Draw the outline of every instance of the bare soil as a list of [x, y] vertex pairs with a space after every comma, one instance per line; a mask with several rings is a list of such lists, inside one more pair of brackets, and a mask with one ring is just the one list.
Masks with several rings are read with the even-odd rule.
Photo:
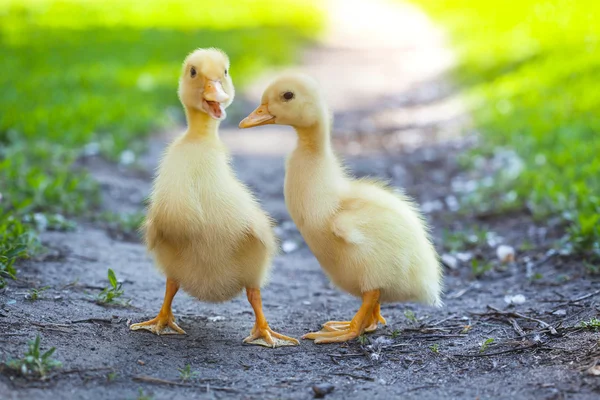
[[[44, 254], [18, 264], [19, 279], [0, 291], [0, 360], [22, 356], [27, 341], [40, 334], [43, 349], [56, 346], [55, 357], [64, 364], [45, 381], [25, 380], [4, 370], [0, 377], [0, 398], [135, 399], [142, 393], [156, 399], [255, 398], [312, 399], [316, 391], [332, 391], [325, 397], [333, 399], [438, 399], [489, 398], [596, 399], [600, 393], [600, 378], [588, 372], [600, 359], [599, 334], [578, 325], [600, 315], [599, 279], [586, 274], [583, 260], [550, 251], [564, 231], [552, 221], [534, 222], [526, 210], [510, 213], [482, 214], [458, 212], [453, 205], [460, 194], [460, 183], [485, 178], [481, 171], [467, 172], [460, 168], [456, 159], [475, 142], [471, 137], [458, 138], [447, 130], [465, 123], [462, 116], [426, 118], [426, 110], [451, 98], [452, 89], [438, 77], [412, 77], [401, 87], [370, 95], [368, 102], [353, 108], [344, 99], [335, 107], [334, 142], [356, 176], [377, 176], [404, 190], [424, 207], [439, 254], [450, 253], [449, 233], [470, 232], [474, 225], [488, 233], [486, 239], [463, 248], [463, 254], [491, 262], [492, 269], [475, 278], [470, 260], [446, 267], [444, 307], [438, 310], [415, 304], [386, 304], [381, 309], [389, 324], [362, 340], [344, 344], [318, 345], [302, 340], [300, 346], [271, 349], [241, 344], [253, 325], [253, 312], [243, 296], [225, 304], [205, 304], [180, 292], [175, 299], [174, 311], [186, 336], [160, 336], [128, 330], [129, 323], [155, 317], [162, 301], [165, 283], [137, 239], [83, 220], [74, 232], [43, 232]], [[243, 138], [230, 126], [223, 135], [234, 150], [234, 164], [240, 178], [251, 187], [278, 224], [277, 232], [287, 251], [275, 259], [271, 283], [263, 289], [264, 310], [273, 329], [295, 337], [319, 328], [324, 321], [352, 318], [360, 301], [336, 289], [327, 279], [291, 221], [283, 202], [284, 153], [290, 147], [286, 138], [277, 147], [267, 145], [271, 138], [292, 133], [275, 129]], [[143, 210], [143, 200], [150, 190], [152, 171], [170, 134], [154, 138], [138, 170], [125, 169], [96, 158], [81, 160], [102, 184], [105, 209], [118, 212]], [[96, 304], [93, 299], [107, 283], [106, 270], [113, 267], [132, 306], [109, 307]], [[497, 261], [496, 248], [501, 242], [517, 248], [516, 262], [504, 266]], [[178, 370], [188, 364], [199, 373], [195, 379], [182, 383]], [[36, 302], [25, 299], [30, 288], [50, 286]], [[251, 110], [257, 95], [249, 92], [240, 113]], [[508, 305], [504, 296], [524, 295], [523, 304]], [[409, 59], [412, 49], [396, 48], [394, 57]], [[254, 146], [239, 144], [251, 137]], [[484, 350], [482, 343], [494, 339]]]

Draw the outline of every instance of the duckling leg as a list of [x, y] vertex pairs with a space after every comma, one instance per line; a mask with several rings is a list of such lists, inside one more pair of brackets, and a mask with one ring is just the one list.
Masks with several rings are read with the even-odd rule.
[[376, 330], [379, 323], [383, 324], [381, 325], [386, 325], [387, 323], [384, 317], [381, 316], [380, 311], [380, 304], [378, 301], [373, 312], [373, 319], [372, 317], [371, 325], [366, 328], [365, 331], [368, 332], [372, 332]]
[[149, 321], [133, 324], [130, 327], [131, 330], [147, 330], [158, 335], [165, 334], [185, 334], [186, 332], [177, 325], [171, 307], [173, 299], [179, 288], [179, 284], [175, 281], [169, 278], [167, 278], [165, 295], [163, 304], [157, 316]]
[[[381, 316], [380, 311], [380, 304], [378, 301], [373, 312], [372, 316], [369, 321], [367, 328], [365, 328], [365, 332], [369, 333], [374, 332], [377, 328], [379, 323], [386, 325], [386, 320]], [[321, 330], [329, 332], [334, 331], [348, 330], [350, 327], [351, 321], [330, 321], [323, 324], [323, 329]]]
[[375, 290], [363, 293], [363, 302], [359, 310], [346, 329], [343, 321], [332, 321], [331, 327], [335, 327], [339, 329], [331, 330], [323, 329], [322, 331], [305, 334], [302, 338], [312, 340], [316, 343], [326, 343], [343, 342], [351, 340], [357, 337], [365, 332], [367, 328], [371, 328], [375, 320], [375, 314], [380, 294], [380, 290]]
[[244, 343], [254, 344], [269, 347], [293, 346], [299, 344], [298, 340], [278, 333], [272, 330], [269, 326], [264, 315], [262, 308], [262, 302], [260, 293], [260, 289], [252, 288], [246, 288], [247, 298], [253, 309], [256, 317], [256, 321], [250, 335], [243, 340]]

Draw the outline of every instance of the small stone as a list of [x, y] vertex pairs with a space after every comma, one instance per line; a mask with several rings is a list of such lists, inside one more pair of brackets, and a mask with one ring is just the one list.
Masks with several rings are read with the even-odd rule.
[[449, 210], [454, 212], [459, 210], [460, 206], [460, 205], [456, 197], [454, 196], [447, 196], [445, 199], [446, 204]]
[[123, 165], [130, 165], [134, 162], [136, 157], [134, 152], [130, 150], [126, 150], [121, 153], [120, 158], [120, 163]]
[[515, 251], [513, 247], [511, 246], [505, 245], [501, 245], [496, 249], [496, 253], [498, 258], [501, 262], [505, 264], [507, 263], [511, 263], [515, 261]]
[[313, 385], [312, 389], [313, 389], [315, 399], [316, 398], [323, 398], [328, 394], [332, 393], [335, 389], [334, 385], [327, 383], [323, 383], [321, 384]]
[[381, 347], [391, 345], [394, 343], [393, 340], [387, 338], [383, 336], [378, 336], [374, 341], [374, 345], [377, 346]]
[[441, 256], [441, 260], [444, 265], [449, 268], [453, 270], [457, 269], [458, 265], [458, 259], [455, 257], [449, 254], [446, 253]]
[[566, 316], [567, 312], [565, 309], [560, 309], [555, 311], [551, 314], [558, 316]]
[[504, 301], [508, 304], [512, 304], [517, 305], [523, 304], [526, 302], [526, 298], [523, 294], [519, 294], [513, 296], [507, 295], [504, 297]]
[[286, 241], [284, 241], [282, 245], [282, 249], [284, 253], [290, 253], [298, 249], [298, 244], [295, 242], [288, 240]]
[[137, 363], [142, 366], [145, 365], [145, 362], [141, 360], [137, 360]]
[[586, 371], [589, 375], [596, 376], [600, 376], [600, 365], [595, 365], [586, 370]]
[[214, 316], [210, 317], [207, 317], [208, 321], [212, 322], [216, 322], [225, 320], [226, 318], [222, 316]]
[[285, 230], [294, 230], [295, 228], [295, 224], [293, 221], [287, 220], [285, 221], [283, 221], [281, 225], [281, 228]]
[[431, 213], [435, 211], [443, 210], [444, 206], [444, 204], [439, 200], [435, 200], [431, 201], [428, 201], [421, 204], [421, 209], [423, 213], [427, 214]]
[[456, 257], [459, 261], [463, 262], [467, 262], [471, 260], [473, 256], [473, 254], [469, 252], [458, 252], [460, 253], [456, 253]]
[[48, 225], [48, 220], [46, 216], [42, 213], [35, 213], [33, 216], [34, 222], [35, 220], [36, 225], [40, 231], [45, 231]]
[[98, 155], [100, 151], [100, 144], [96, 142], [90, 142], [84, 146], [83, 151], [84, 156], [90, 157]]

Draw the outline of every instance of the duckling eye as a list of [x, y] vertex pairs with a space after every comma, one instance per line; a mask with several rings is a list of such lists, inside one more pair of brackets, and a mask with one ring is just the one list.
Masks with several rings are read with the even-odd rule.
[[224, 76], [227, 76], [228, 75], [228, 71], [229, 70], [225, 69], [224, 74]]
[[194, 78], [196, 76], [197, 72], [195, 68], [196, 67], [191, 67], [190, 72], [191, 77]]
[[282, 96], [285, 101], [289, 101], [293, 99], [295, 96], [293, 92], [289, 91], [286, 91]]

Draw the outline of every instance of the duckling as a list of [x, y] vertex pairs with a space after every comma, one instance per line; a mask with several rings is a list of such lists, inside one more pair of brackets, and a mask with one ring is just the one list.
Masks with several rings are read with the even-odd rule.
[[270, 84], [263, 94], [260, 106], [240, 123], [240, 129], [269, 124], [290, 125], [297, 132], [297, 145], [287, 160], [284, 191], [286, 205], [293, 220], [311, 250], [328, 276], [338, 287], [355, 296], [362, 298], [362, 305], [351, 321], [331, 321], [324, 324], [322, 331], [305, 334], [302, 339], [310, 339], [317, 343], [344, 342], [376, 329], [379, 323], [387, 324], [380, 312], [380, 304], [386, 302], [417, 301], [440, 307], [442, 272], [437, 254], [429, 238], [427, 227], [413, 202], [404, 195], [395, 192], [377, 180], [351, 178], [335, 155], [330, 142], [330, 120], [326, 105], [317, 83], [309, 77], [298, 74], [288, 74], [280, 77]]
[[256, 321], [253, 329], [243, 342], [268, 346], [297, 345], [299, 341], [272, 331], [263, 315], [260, 288], [265, 281], [276, 249], [276, 242], [270, 217], [262, 210], [252, 193], [236, 177], [230, 165], [230, 157], [218, 134], [219, 125], [234, 97], [234, 88], [229, 72], [229, 60], [224, 52], [213, 48], [197, 50], [188, 55], [184, 62], [178, 90], [179, 97], [185, 109], [188, 127], [186, 132], [169, 145], [161, 161], [154, 182], [147, 217], [143, 226], [145, 241], [157, 264], [167, 278], [163, 305], [155, 319], [131, 325], [132, 330], [146, 329], [156, 334], [186, 334], [177, 324], [171, 309], [172, 300], [180, 288], [202, 301], [222, 302], [235, 298], [245, 287], [248, 300], [254, 310]]

